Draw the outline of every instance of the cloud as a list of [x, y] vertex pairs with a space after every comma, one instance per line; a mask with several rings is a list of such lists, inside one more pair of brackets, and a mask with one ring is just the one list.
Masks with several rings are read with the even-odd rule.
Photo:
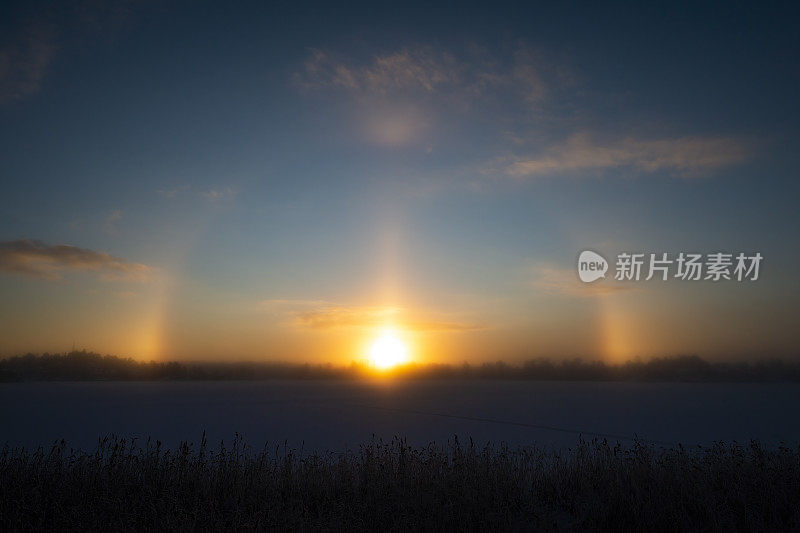
[[111, 212], [106, 218], [104, 224], [104, 231], [107, 233], [112, 235], [116, 233], [118, 229], [117, 224], [123, 217], [122, 210], [116, 209]]
[[471, 323], [467, 323], [447, 321], [429, 320], [421, 320], [419, 321], [411, 321], [403, 323], [405, 328], [409, 330], [421, 332], [428, 331], [454, 332], [455, 331], [470, 331], [482, 329], [486, 327]]
[[540, 53], [520, 43], [516, 48], [498, 57], [477, 46], [471, 46], [461, 54], [430, 46], [414, 45], [372, 56], [366, 62], [344, 57], [328, 51], [313, 49], [301, 68], [294, 75], [294, 82], [298, 87], [308, 90], [332, 89], [359, 95], [393, 96], [412, 93], [420, 95], [443, 94], [463, 105], [465, 101], [485, 98], [490, 95], [505, 98], [510, 96], [529, 104], [539, 104], [548, 93], [550, 86], [563, 84], [567, 79], [562, 73], [563, 67], [557, 69]]
[[520, 179], [564, 173], [628, 167], [646, 173], [666, 171], [679, 176], [688, 178], [704, 176], [715, 170], [740, 163], [751, 157], [752, 148], [741, 139], [726, 137], [685, 137], [669, 139], [645, 140], [630, 138], [604, 143], [595, 142], [589, 134], [583, 132], [574, 135], [562, 143], [553, 145], [540, 154], [529, 156], [514, 156], [500, 160], [503, 173]]
[[437, 46], [410, 45], [361, 58], [343, 56], [331, 51], [312, 49], [304, 63], [293, 75], [294, 85], [307, 93], [323, 93], [341, 96], [349, 106], [355, 127], [365, 142], [387, 148], [418, 145], [421, 150], [428, 151], [432, 145], [431, 138], [439, 138], [447, 127], [463, 128], [464, 116], [479, 120], [501, 113], [503, 123], [525, 121], [544, 114], [544, 101], [557, 93], [567, 78], [542, 54], [522, 43], [492, 53], [476, 45], [455, 52]]
[[591, 297], [606, 296], [632, 290], [631, 286], [615, 284], [609, 279], [588, 283], [581, 282], [574, 270], [541, 265], [534, 267], [532, 286], [537, 289], [549, 294], [565, 295], [575, 297]]
[[138, 294], [134, 291], [118, 291], [114, 293], [115, 297], [125, 300], [132, 300], [138, 298]]
[[20, 239], [22, 240], [0, 242], [0, 270], [47, 280], [60, 280], [65, 272], [89, 272], [97, 274], [102, 281], [126, 281], [147, 282], [152, 274], [152, 269], [145, 265], [131, 262], [100, 252], [68, 245], [48, 245], [36, 240]]
[[135, 291], [123, 291], [103, 289], [94, 288], [87, 291], [91, 294], [98, 295], [105, 295], [114, 297], [123, 300], [134, 300], [139, 298], [139, 294]]
[[524, 100], [530, 104], [537, 104], [545, 99], [548, 90], [548, 86], [543, 77], [541, 65], [545, 64], [543, 58], [530, 49], [525, 47], [520, 47], [515, 53], [515, 59], [513, 68], [510, 75], [510, 79], [505, 79], [501, 76], [498, 81], [501, 83], [513, 84], [518, 87]]
[[211, 201], [217, 201], [229, 198], [234, 198], [238, 192], [233, 189], [229, 187], [217, 189], [211, 189], [207, 191], [200, 193], [203, 197]]
[[725, 168], [740, 164], [752, 157], [755, 145], [747, 139], [728, 136], [690, 135], [656, 138], [622, 137], [613, 138], [590, 134], [582, 124], [591, 123], [593, 109], [591, 91], [583, 90], [579, 78], [564, 59], [519, 42], [514, 45], [492, 50], [473, 45], [457, 52], [430, 46], [411, 45], [359, 59], [314, 49], [294, 77], [297, 86], [309, 91], [345, 94], [354, 104], [354, 114], [366, 142], [387, 147], [405, 146], [414, 143], [426, 151], [435, 137], [441, 141], [448, 126], [454, 129], [446, 142], [457, 139], [467, 120], [477, 120], [483, 129], [497, 127], [498, 145], [485, 147], [486, 155], [507, 153], [482, 164], [476, 161], [467, 163], [472, 174], [509, 176], [519, 180], [562, 174], [596, 174], [615, 169], [641, 174], [665, 173], [684, 178], [705, 177]]
[[155, 191], [161, 197], [170, 199], [175, 197], [179, 194], [186, 191], [190, 188], [187, 184], [182, 186], [176, 187], [168, 189], [159, 189]]
[[357, 306], [339, 305], [328, 302], [315, 300], [299, 300], [274, 299], [262, 301], [258, 306], [262, 309], [282, 314], [290, 319], [284, 324], [297, 329], [312, 330], [327, 330], [345, 328], [376, 328], [391, 324], [409, 331], [462, 331], [480, 329], [475, 325], [453, 321], [412, 318], [407, 310], [397, 307], [375, 306]]
[[122, 0], [111, 2], [100, 0], [78, 0], [73, 2], [46, 2], [44, 6], [31, 2], [21, 2], [16, 20], [9, 20], [7, 26], [14, 29], [3, 36], [4, 45], [0, 49], [0, 105], [7, 104], [30, 97], [39, 91], [62, 46], [68, 48], [82, 42], [104, 40], [109, 43], [126, 27], [133, 14], [143, 8], [145, 4], [134, 0]]
[[365, 327], [381, 325], [397, 315], [398, 309], [394, 308], [370, 307], [350, 307], [331, 305], [326, 305], [307, 310], [293, 312], [297, 326], [310, 329], [328, 329], [346, 327]]
[[37, 92], [57, 51], [53, 31], [43, 26], [34, 26], [26, 30], [19, 39], [0, 49], [0, 105], [23, 99]]
[[304, 308], [331, 305], [329, 303], [323, 300], [311, 300], [293, 299], [276, 298], [272, 299], [268, 299], [258, 302], [257, 308], [262, 311], [281, 313], [287, 313], [299, 308]]
[[295, 74], [295, 80], [298, 85], [307, 89], [328, 87], [356, 91], [384, 93], [398, 89], [407, 89], [431, 92], [446, 84], [458, 83], [460, 66], [449, 53], [435, 50], [430, 47], [408, 47], [395, 52], [374, 56], [369, 64], [360, 65], [337, 58], [328, 52], [312, 49], [310, 56], [304, 64], [302, 71]]
[[[220, 201], [233, 198], [237, 196], [239, 191], [231, 187], [218, 187], [196, 192], [194, 194], [212, 202]], [[161, 197], [167, 199], [173, 199], [191, 190], [189, 184], [170, 188], [158, 189], [155, 192]]]

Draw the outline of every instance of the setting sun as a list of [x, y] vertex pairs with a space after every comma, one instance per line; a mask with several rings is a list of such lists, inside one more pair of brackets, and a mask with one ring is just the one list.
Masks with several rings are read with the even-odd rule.
[[370, 363], [377, 368], [383, 370], [391, 368], [407, 361], [407, 349], [403, 342], [392, 332], [385, 333], [372, 344], [369, 355]]

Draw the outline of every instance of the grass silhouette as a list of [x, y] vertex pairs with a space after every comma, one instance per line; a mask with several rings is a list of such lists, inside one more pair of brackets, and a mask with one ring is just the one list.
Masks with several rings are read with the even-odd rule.
[[266, 446], [258, 451], [244, 447], [239, 439], [211, 450], [204, 438], [198, 445], [186, 443], [171, 452], [152, 440], [141, 445], [118, 438], [106, 438], [91, 453], [68, 449], [64, 442], [33, 450], [5, 447], [0, 455], [0, 530], [126, 530], [137, 529], [178, 530], [242, 529], [409, 530], [563, 529], [572, 530], [783, 530], [800, 528], [800, 449], [765, 449], [755, 443], [746, 446], [718, 444], [708, 448], [658, 448], [638, 442], [628, 448], [595, 440], [561, 453], [532, 448], [481, 447], [453, 440], [444, 446], [410, 447], [402, 440], [370, 442], [354, 452], [304, 455], [301, 451]]

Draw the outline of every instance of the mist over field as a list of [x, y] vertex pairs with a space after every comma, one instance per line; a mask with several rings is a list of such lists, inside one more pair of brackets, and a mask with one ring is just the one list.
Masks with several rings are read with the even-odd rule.
[[513, 446], [537, 445], [565, 448], [595, 437], [628, 445], [638, 438], [655, 445], [709, 445], [717, 441], [743, 443], [753, 439], [771, 447], [800, 440], [800, 427], [790, 422], [800, 408], [800, 364], [776, 360], [747, 363], [710, 363], [694, 356], [664, 358], [613, 365], [600, 362], [534, 360], [522, 365], [487, 363], [480, 365], [409, 365], [397, 367], [387, 374], [367, 366], [304, 365], [268, 363], [148, 363], [80, 351], [66, 354], [27, 355], [0, 360], [0, 394], [5, 400], [0, 408], [0, 439], [31, 446], [60, 439], [89, 451], [103, 436], [161, 440], [168, 448], [206, 433], [212, 442], [228, 441], [238, 434], [244, 443], [258, 447], [268, 443], [323, 452], [355, 449], [366, 440], [404, 438], [416, 446], [431, 442], [446, 443], [456, 437]]

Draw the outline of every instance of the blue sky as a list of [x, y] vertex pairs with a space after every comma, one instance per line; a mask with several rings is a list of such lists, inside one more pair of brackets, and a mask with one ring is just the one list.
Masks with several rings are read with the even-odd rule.
[[[60, 351], [73, 345], [142, 358], [357, 361], [378, 330], [391, 324], [420, 360], [518, 360], [537, 356], [607, 358], [696, 353], [710, 357], [796, 356], [797, 262], [798, 136], [800, 127], [797, 8], [753, 5], [501, 4], [277, 5], [170, 2], [149, 4], [80, 2], [68, 7], [43, 2], [4, 6], [0, 55], [0, 228], [1, 352]], [[576, 254], [587, 248], [604, 252], [762, 252], [763, 276], [753, 284], [650, 282], [602, 292], [576, 282]]]

